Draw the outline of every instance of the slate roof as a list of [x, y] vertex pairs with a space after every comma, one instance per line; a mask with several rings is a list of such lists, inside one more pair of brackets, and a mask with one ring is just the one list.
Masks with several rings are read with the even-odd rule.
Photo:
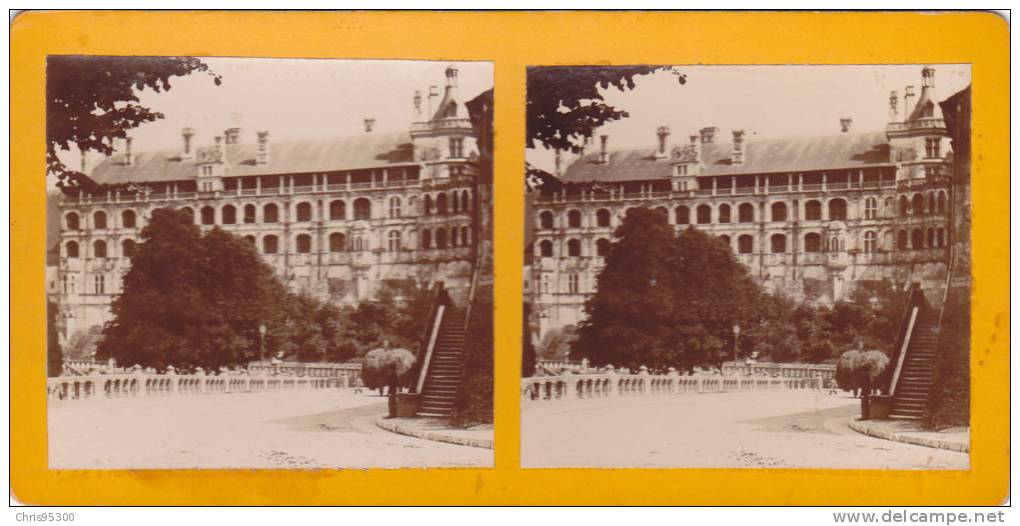
[[[415, 163], [410, 136], [406, 132], [384, 133], [371, 132], [329, 140], [309, 140], [282, 142], [269, 141], [270, 158], [267, 164], [259, 165], [255, 163], [256, 144], [233, 144], [225, 146], [228, 166], [224, 174], [228, 177], [283, 174], [316, 173], [344, 170], [367, 169]], [[195, 159], [181, 160], [179, 149], [135, 153], [133, 166], [125, 166], [123, 154], [114, 155], [106, 159], [93, 170], [91, 176], [97, 183], [108, 184], [131, 182], [153, 182], [176, 181], [195, 179], [198, 172]]]
[[[864, 133], [846, 133], [759, 140], [747, 139], [744, 143], [744, 162], [738, 166], [730, 162], [732, 143], [702, 144], [703, 169], [700, 176], [719, 176], [753, 174], [786, 173], [860, 168], [891, 165], [888, 140], [884, 131]], [[561, 178], [564, 182], [589, 182], [593, 181], [616, 182], [665, 179], [672, 177], [672, 163], [670, 159], [655, 159], [655, 147], [610, 151], [608, 164], [598, 164], [599, 152], [590, 153], [578, 159], [568, 166]]]

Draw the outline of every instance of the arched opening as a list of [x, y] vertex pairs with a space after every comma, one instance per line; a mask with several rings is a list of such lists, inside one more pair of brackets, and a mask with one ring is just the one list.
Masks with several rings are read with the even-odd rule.
[[401, 248], [401, 234], [398, 230], [393, 230], [388, 233], [387, 247], [390, 252], [398, 252]]
[[688, 207], [682, 205], [675, 208], [675, 223], [683, 225], [684, 224], [689, 224], [690, 220], [690, 212]]
[[447, 239], [447, 231], [443, 228], [437, 228], [435, 234], [436, 244], [438, 248], [446, 248], [448, 240]]
[[753, 239], [751, 235], [744, 234], [738, 237], [738, 252], [741, 254], [751, 254], [753, 251]]
[[127, 239], [122, 242], [121, 250], [122, 248], [122, 256], [127, 258], [131, 258], [135, 255], [137, 246], [135, 240]]
[[597, 226], [602, 227], [607, 227], [611, 226], [611, 215], [608, 209], [599, 209], [596, 213], [596, 218]]
[[307, 222], [311, 221], [312, 217], [312, 207], [310, 203], [306, 202], [302, 202], [297, 204], [296, 209], [296, 222]]
[[569, 228], [581, 228], [581, 212], [575, 209], [568, 211], [567, 215], [568, 223]]
[[329, 208], [330, 220], [345, 220], [346, 218], [345, 202], [341, 200], [335, 200], [330, 202]]
[[816, 200], [810, 200], [805, 203], [805, 220], [821, 220], [821, 212], [822, 208], [820, 202]]
[[899, 199], [899, 208], [900, 216], [908, 216], [910, 213], [910, 203], [908, 199], [905, 195], [901, 195]]
[[865, 253], [873, 253], [877, 251], [877, 234], [873, 231], [866, 231], [864, 234], [864, 238], [863, 249]]
[[433, 202], [432, 197], [428, 194], [424, 195], [423, 208], [423, 215], [431, 215], [433, 210]]
[[255, 205], [251, 204], [244, 205], [244, 224], [254, 224], [256, 221], [256, 209]]
[[721, 242], [725, 244], [727, 248], [732, 250], [731, 244], [731, 240], [730, 236], [726, 235], [721, 235], [717, 237]]
[[581, 254], [581, 242], [577, 239], [571, 239], [567, 242], [568, 254], [569, 257], [579, 257]]
[[311, 236], [307, 234], [300, 234], [295, 238], [296, 244], [296, 252], [304, 254], [311, 252]]
[[847, 202], [843, 199], [837, 198], [829, 201], [828, 206], [829, 220], [834, 220], [845, 221], [847, 218]]
[[432, 242], [431, 231], [428, 229], [423, 229], [421, 233], [420, 243], [422, 249], [428, 249], [432, 247]]
[[731, 214], [731, 205], [723, 203], [719, 205], [718, 210], [718, 223], [729, 223], [732, 221]]
[[776, 202], [771, 205], [771, 218], [773, 222], [785, 222], [787, 219], [787, 205], [782, 202]]
[[462, 226], [460, 230], [461, 230], [461, 244], [464, 246], [470, 246], [471, 242], [472, 242], [470, 233], [470, 229], [466, 226]]
[[339, 232], [335, 232], [330, 234], [328, 239], [329, 247], [330, 252], [335, 253], [342, 252], [346, 250], [346, 242], [344, 234]]
[[263, 254], [278, 254], [278, 238], [274, 235], [268, 235], [263, 238]]
[[222, 222], [224, 224], [231, 224], [231, 225], [236, 223], [236, 208], [232, 205], [227, 205], [222, 208], [221, 212]]
[[80, 229], [80, 219], [77, 213], [72, 212], [65, 215], [65, 220], [66, 228], [72, 231], [76, 231]]
[[924, 248], [924, 233], [920, 228], [912, 230], [911, 235], [911, 248], [915, 249], [915, 250]]
[[596, 255], [599, 257], [607, 257], [610, 245], [609, 239], [601, 238], [596, 241]]
[[927, 228], [927, 237], [926, 241], [928, 247], [935, 247], [935, 228]]
[[436, 206], [437, 214], [442, 215], [448, 213], [448, 196], [444, 193], [439, 193], [436, 198]]
[[940, 226], [937, 230], [937, 246], [940, 248], [944, 247], [946, 243], [945, 229]]
[[542, 211], [539, 216], [540, 228], [545, 229], [552, 229], [554, 221], [554, 216], [552, 212], [548, 211]]
[[98, 211], [93, 214], [93, 221], [94, 229], [107, 229], [107, 216], [105, 212], [101, 211]]
[[201, 217], [201, 221], [202, 225], [211, 225], [215, 224], [215, 209], [210, 206], [203, 206], [200, 211]]
[[461, 194], [461, 211], [466, 212], [470, 210], [470, 195], [468, 191], [464, 190]]
[[873, 197], [870, 197], [865, 200], [865, 219], [873, 219], [877, 218], [877, 207], [878, 203], [877, 199]]
[[909, 248], [908, 241], [908, 234], [906, 230], [900, 230], [897, 234], [897, 249], [902, 250], [906, 250]]
[[923, 194], [917, 193], [919, 194], [914, 194], [912, 204], [913, 215], [922, 215], [924, 212], [924, 198]]
[[770, 239], [770, 248], [772, 253], [786, 253], [786, 236], [782, 234], [773, 234]]
[[665, 220], [668, 224], [669, 220], [669, 215], [668, 208], [664, 206], [659, 206], [654, 209], [655, 212], [661, 216], [663, 220]]
[[711, 224], [711, 206], [703, 204], [697, 207], [696, 211], [697, 219], [698, 224]]
[[279, 220], [279, 210], [277, 205], [272, 203], [268, 203], [263, 208], [263, 223], [277, 223]]
[[750, 223], [754, 221], [754, 208], [752, 204], [748, 203], [744, 203], [738, 206], [738, 221], [741, 223]]
[[136, 213], [132, 210], [124, 210], [121, 215], [121, 222], [123, 228], [136, 228]]
[[816, 233], [807, 233], [804, 237], [804, 252], [809, 253], [816, 253], [821, 252], [821, 238], [820, 234]]
[[937, 204], [937, 210], [940, 214], [946, 212], [947, 202], [946, 193], [941, 191], [938, 193]]
[[96, 240], [93, 245], [93, 256], [96, 258], [107, 258], [107, 243], [102, 240]]
[[371, 220], [371, 203], [369, 199], [365, 198], [359, 198], [354, 201], [354, 220]]
[[65, 247], [65, 254], [67, 258], [79, 258], [79, 246], [77, 242], [73, 241], [69, 241]]
[[400, 197], [394, 196], [389, 199], [389, 216], [391, 219], [400, 218], [402, 214], [402, 202]]
[[552, 241], [548, 240], [542, 240], [539, 244], [539, 249], [540, 257], [553, 257], [553, 245]]

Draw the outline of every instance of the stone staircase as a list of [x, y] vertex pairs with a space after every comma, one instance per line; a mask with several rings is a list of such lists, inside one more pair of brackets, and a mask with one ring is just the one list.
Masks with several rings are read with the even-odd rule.
[[916, 319], [899, 376], [893, 395], [890, 417], [902, 419], [921, 419], [926, 411], [931, 389], [934, 383], [934, 379], [938, 332], [938, 311], [930, 308], [921, 308]]
[[465, 341], [465, 311], [451, 304], [446, 307], [440, 326], [439, 332], [421, 393], [421, 402], [418, 416], [449, 417], [453, 410], [454, 400], [462, 378], [462, 359]]

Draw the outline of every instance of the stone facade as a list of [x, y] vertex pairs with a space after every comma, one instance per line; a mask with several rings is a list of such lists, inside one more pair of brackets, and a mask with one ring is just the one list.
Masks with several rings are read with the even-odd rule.
[[193, 129], [183, 129], [181, 149], [174, 151], [133, 153], [130, 142], [123, 153], [106, 158], [89, 175], [99, 183], [130, 183], [129, 189], [100, 195], [64, 195], [60, 202], [59, 260], [54, 279], [63, 337], [109, 321], [111, 301], [121, 292], [121, 282], [153, 209], [169, 207], [189, 211], [203, 230], [218, 227], [252, 242], [292, 290], [305, 291], [337, 303], [354, 303], [374, 296], [383, 284], [411, 281], [424, 285], [442, 279], [454, 293], [469, 286], [476, 249], [479, 210], [478, 145], [465, 105], [457, 99], [457, 69], [448, 68], [445, 94], [431, 116], [423, 113], [421, 95], [415, 94], [413, 119], [407, 132], [386, 134], [372, 131], [374, 123], [366, 118], [364, 135], [322, 140], [273, 144], [267, 131], [256, 132], [254, 144], [243, 144], [241, 129], [226, 130], [211, 146], [195, 148], [192, 144]]
[[945, 123], [933, 98], [934, 69], [923, 68], [921, 92], [915, 103], [913, 86], [908, 87], [903, 114], [899, 114], [897, 92], [890, 95], [890, 121], [884, 132], [853, 133], [851, 119], [841, 119], [841, 132], [833, 135], [749, 141], [742, 130], [734, 130], [731, 144], [718, 143], [718, 128], [704, 128], [686, 144], [670, 146], [668, 128], [657, 128], [657, 147], [640, 150], [607, 150], [607, 137], [601, 137], [602, 151], [580, 155], [558, 176], [566, 184], [556, 189], [545, 188], [534, 198], [534, 234], [530, 264], [531, 299], [542, 333], [583, 320], [585, 300], [594, 292], [606, 249], [630, 207], [659, 209], [678, 232], [693, 226], [720, 237], [767, 290], [781, 292], [801, 301], [827, 304], [846, 298], [857, 287], [882, 283], [900, 287], [919, 281], [935, 300], [944, 286], [949, 240], [949, 202], [953, 165]]

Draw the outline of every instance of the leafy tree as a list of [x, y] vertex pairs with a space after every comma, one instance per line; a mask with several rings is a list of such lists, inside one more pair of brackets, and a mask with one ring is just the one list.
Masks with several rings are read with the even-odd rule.
[[100, 325], [93, 325], [85, 329], [78, 329], [69, 337], [67, 343], [63, 349], [64, 354], [69, 358], [76, 359], [89, 359], [95, 357], [98, 344], [102, 336], [102, 331], [103, 327]]
[[[529, 149], [539, 145], [552, 149], [579, 152], [586, 137], [590, 137], [593, 130], [606, 123], [628, 117], [627, 112], [605, 103], [601, 90], [613, 87], [622, 90], [630, 90], [635, 87], [634, 78], [670, 68], [665, 66], [543, 66], [527, 68], [527, 78], [526, 123], [527, 127], [526, 144]], [[686, 82], [686, 76], [676, 72], [680, 85]]]
[[131, 57], [54, 55], [47, 58], [46, 75], [47, 172], [58, 176], [58, 185], [65, 189], [77, 187], [94, 192], [98, 186], [82, 173], [68, 168], [58, 157], [59, 152], [75, 148], [83, 152], [93, 151], [106, 155], [112, 154], [115, 140], [125, 138], [127, 131], [144, 123], [162, 119], [163, 115], [139, 104], [138, 92], [148, 88], [160, 93], [171, 88], [171, 79], [197, 72], [209, 73], [216, 85], [221, 84], [221, 77], [210, 71], [207, 65], [197, 58], [183, 57]]
[[802, 343], [798, 336], [793, 315], [796, 307], [793, 301], [784, 296], [776, 294], [763, 294], [758, 308], [760, 319], [747, 330], [741, 333], [741, 341], [740, 348], [755, 352], [761, 356], [767, 356], [776, 362], [792, 362], [799, 361], [802, 357], [803, 350]]
[[59, 341], [58, 326], [59, 314], [59, 309], [56, 303], [52, 301], [47, 301], [47, 375], [51, 377], [58, 376], [62, 373], [63, 365], [63, 355]]
[[570, 347], [577, 338], [577, 329], [575, 325], [567, 325], [561, 328], [556, 328], [549, 331], [542, 340], [538, 352], [542, 359], [551, 360], [561, 360], [569, 358]]
[[126, 366], [137, 364], [162, 370], [171, 365], [180, 370], [188, 371], [200, 367], [211, 371], [226, 366], [244, 365], [257, 355], [260, 323], [269, 327], [268, 340], [283, 332], [286, 321], [287, 292], [248, 242], [215, 228], [204, 236], [186, 213], [168, 209], [156, 209], [142, 233], [142, 242], [132, 260], [132, 266], [124, 279], [123, 293], [114, 300], [112, 307], [113, 319], [104, 327], [98, 353]]

